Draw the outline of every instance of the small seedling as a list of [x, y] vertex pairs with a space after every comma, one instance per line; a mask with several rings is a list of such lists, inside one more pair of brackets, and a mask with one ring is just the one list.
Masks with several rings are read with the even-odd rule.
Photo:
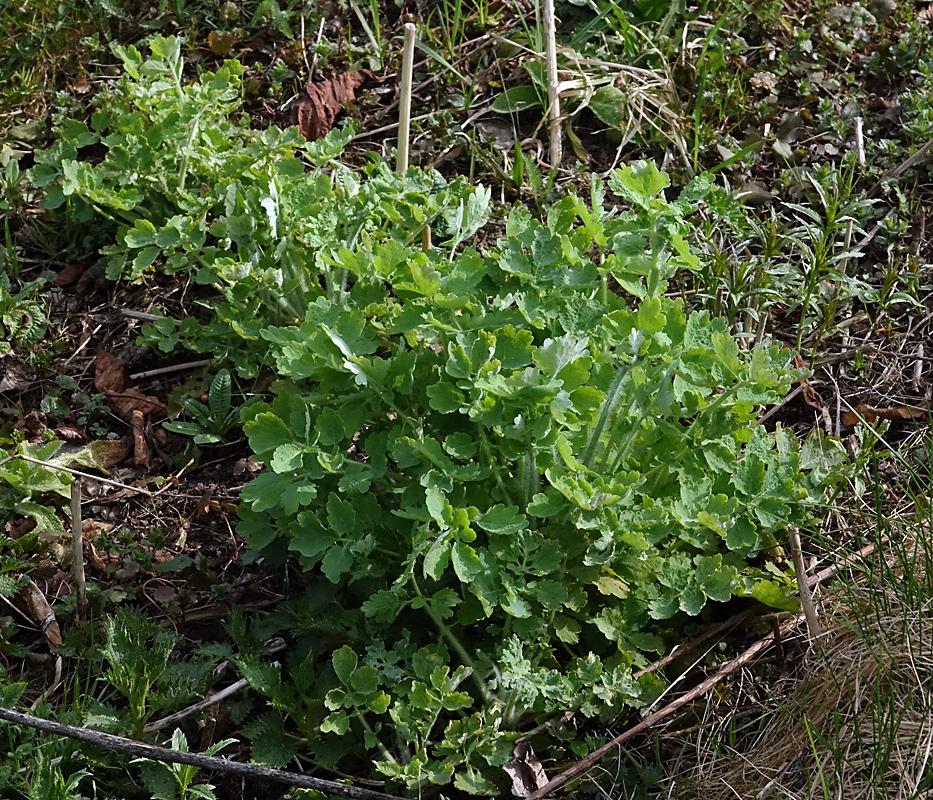
[[221, 442], [227, 434], [237, 423], [239, 410], [231, 408], [231, 375], [227, 369], [221, 369], [213, 379], [209, 389], [207, 405], [192, 398], [185, 399], [184, 411], [193, 421], [176, 421], [164, 423], [164, 427], [171, 432], [192, 436], [195, 444], [211, 444]]
[[[136, 758], [133, 763], [140, 763], [144, 765], [142, 774], [143, 781], [155, 800], [211, 800], [215, 799], [214, 786], [207, 784], [191, 785], [198, 771], [198, 767], [182, 764], [171, 764]], [[175, 729], [172, 738], [172, 749], [179, 752], [189, 752], [187, 739], [181, 729]], [[212, 745], [203, 753], [208, 756], [212, 756], [231, 744], [235, 744], [237, 740], [228, 738]]]

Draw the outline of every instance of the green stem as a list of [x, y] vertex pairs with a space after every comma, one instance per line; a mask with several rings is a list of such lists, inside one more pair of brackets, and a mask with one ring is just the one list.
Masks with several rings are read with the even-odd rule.
[[487, 467], [489, 468], [494, 477], [499, 488], [508, 504], [512, 505], [516, 505], [511, 495], [502, 478], [501, 471], [498, 467], [498, 461], [494, 461], [487, 435], [485, 430], [481, 425], [477, 424], [480, 435], [480, 440]]
[[621, 398], [621, 390], [624, 379], [629, 373], [635, 362], [633, 360], [628, 369], [620, 369], [616, 375], [606, 394], [602, 410], [588, 442], [581, 461], [587, 468], [592, 468], [592, 463], [601, 435], [608, 421], [614, 414]]
[[452, 631], [434, 611], [421, 591], [412, 571], [409, 576], [416, 594], [424, 601], [424, 609], [443, 637], [458, 655], [464, 665], [470, 669], [471, 675], [484, 702], [488, 704], [494, 702], [495, 698], [479, 675], [475, 662]]
[[365, 719], [361, 709], [357, 709], [355, 715], [368, 734], [369, 732], [376, 743], [377, 748], [385, 760], [395, 765], [398, 762], [377, 736], [375, 732]]

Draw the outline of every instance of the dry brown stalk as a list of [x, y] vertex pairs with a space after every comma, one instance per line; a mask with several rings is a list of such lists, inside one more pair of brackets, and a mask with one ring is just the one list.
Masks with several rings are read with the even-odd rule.
[[85, 742], [106, 749], [165, 763], [178, 763], [211, 770], [303, 788], [315, 789], [329, 795], [357, 800], [402, 800], [396, 796], [304, 775], [232, 761], [223, 758], [182, 751], [151, 745], [85, 728], [63, 724], [0, 707], [0, 720], [28, 727]]
[[[776, 634], [772, 633], [757, 642], [714, 674], [688, 692], [652, 714], [582, 759], [566, 771], [556, 776], [543, 787], [529, 796], [527, 800], [542, 800], [578, 776], [588, 771], [602, 758], [628, 740], [649, 730], [681, 708], [696, 700], [767, 648], [774, 640]], [[830, 578], [850, 562], [846, 560], [830, 567], [803, 581], [806, 585], [812, 587]], [[783, 637], [805, 619], [805, 614], [801, 613], [782, 624], [776, 633]], [[872, 542], [853, 555], [864, 557], [872, 553], [876, 545]]]

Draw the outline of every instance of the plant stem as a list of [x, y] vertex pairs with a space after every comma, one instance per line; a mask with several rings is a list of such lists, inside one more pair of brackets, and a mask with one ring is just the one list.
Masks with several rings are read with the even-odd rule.
[[416, 29], [413, 23], [406, 23], [404, 29], [404, 37], [400, 94], [399, 129], [396, 170], [399, 174], [403, 174], [408, 167], [411, 107], [413, 59]]
[[559, 85], [557, 66], [556, 27], [554, 4], [553, 0], [543, 0], [542, 17], [545, 41], [548, 98], [549, 138], [549, 157], [552, 170], [559, 167], [562, 159], [561, 115]]
[[465, 666], [470, 669], [471, 675], [484, 702], [489, 703], [495, 702], [495, 698], [479, 675], [475, 662], [451, 630], [431, 607], [428, 600], [422, 593], [412, 570], [409, 575], [414, 591], [424, 602], [423, 608], [434, 623], [443, 637], [451, 646], [458, 655]]
[[77, 621], [83, 620], [87, 605], [85, 571], [84, 566], [80, 479], [74, 477], [71, 482], [71, 509], [72, 531], [73, 565], [73, 573], [75, 582], [77, 599], [76, 614]]

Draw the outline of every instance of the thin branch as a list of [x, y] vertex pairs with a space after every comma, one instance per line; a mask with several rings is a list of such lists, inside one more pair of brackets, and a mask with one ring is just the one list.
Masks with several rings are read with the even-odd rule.
[[[624, 742], [648, 730], [684, 706], [699, 698], [766, 648], [774, 639], [775, 634], [771, 633], [753, 645], [719, 671], [682, 696], [660, 709], [585, 757], [569, 769], [553, 778], [549, 783], [529, 796], [527, 800], [542, 800], [571, 780], [592, 768], [599, 760]], [[811, 588], [831, 577], [851, 561], [847, 560], [831, 566], [802, 582]], [[777, 632], [779, 636], [784, 636], [805, 620], [805, 614], [800, 614], [782, 624]], [[876, 549], [873, 542], [852, 555], [865, 558]], [[887, 541], [885, 536], [879, 543]]]
[[807, 579], [799, 533], [795, 527], [791, 526], [789, 531], [788, 538], [798, 586], [800, 601], [807, 623], [808, 632], [812, 641], [821, 635], [821, 628], [811, 594]]
[[404, 174], [408, 167], [412, 89], [412, 75], [416, 28], [413, 23], [406, 23], [404, 27], [404, 33], [400, 90], [399, 130], [397, 153], [396, 170], [399, 174]]
[[71, 475], [83, 478], [130, 491], [139, 493], [149, 496], [154, 496], [158, 493], [152, 491], [132, 486], [91, 474], [83, 472], [21, 454], [13, 454], [0, 462], [0, 466], [10, 461], [17, 459], [21, 459], [51, 469], [63, 471]]
[[304, 775], [232, 761], [222, 758], [175, 750], [147, 744], [85, 728], [61, 724], [4, 708], [0, 708], [0, 720], [75, 739], [106, 749], [165, 763], [177, 763], [242, 776], [247, 778], [271, 781], [295, 787], [314, 789], [330, 795], [358, 800], [403, 800], [396, 796]]
[[545, 41], [548, 102], [549, 155], [551, 167], [556, 168], [560, 166], [562, 155], [562, 137], [559, 77], [557, 67], [556, 24], [554, 0], [543, 0], [543, 7], [542, 12]]
[[77, 603], [76, 608], [76, 616], [79, 621], [83, 619], [87, 606], [85, 571], [84, 561], [80, 479], [74, 478], [71, 483], [71, 513], [72, 531], [73, 573], [76, 590]]
[[134, 381], [145, 378], [206, 366], [214, 363], [215, 359], [203, 359], [154, 369], [133, 374], [128, 377]]
[[[747, 663], [772, 643], [775, 634], [772, 633], [757, 642], [714, 674], [688, 692], [657, 711], [588, 755], [569, 769], [555, 777], [542, 788], [528, 796], [528, 800], [542, 800], [574, 778], [589, 770], [604, 756], [617, 749], [620, 744], [650, 729], [679, 709], [697, 699]], [[804, 620], [804, 615], [800, 614], [785, 622], [780, 629], [782, 634], [786, 634]]]
[[241, 679], [222, 690], [186, 708], [148, 724], [143, 729], [143, 733], [148, 734], [165, 728], [193, 714], [206, 709], [221, 702], [248, 685], [247, 679]]

